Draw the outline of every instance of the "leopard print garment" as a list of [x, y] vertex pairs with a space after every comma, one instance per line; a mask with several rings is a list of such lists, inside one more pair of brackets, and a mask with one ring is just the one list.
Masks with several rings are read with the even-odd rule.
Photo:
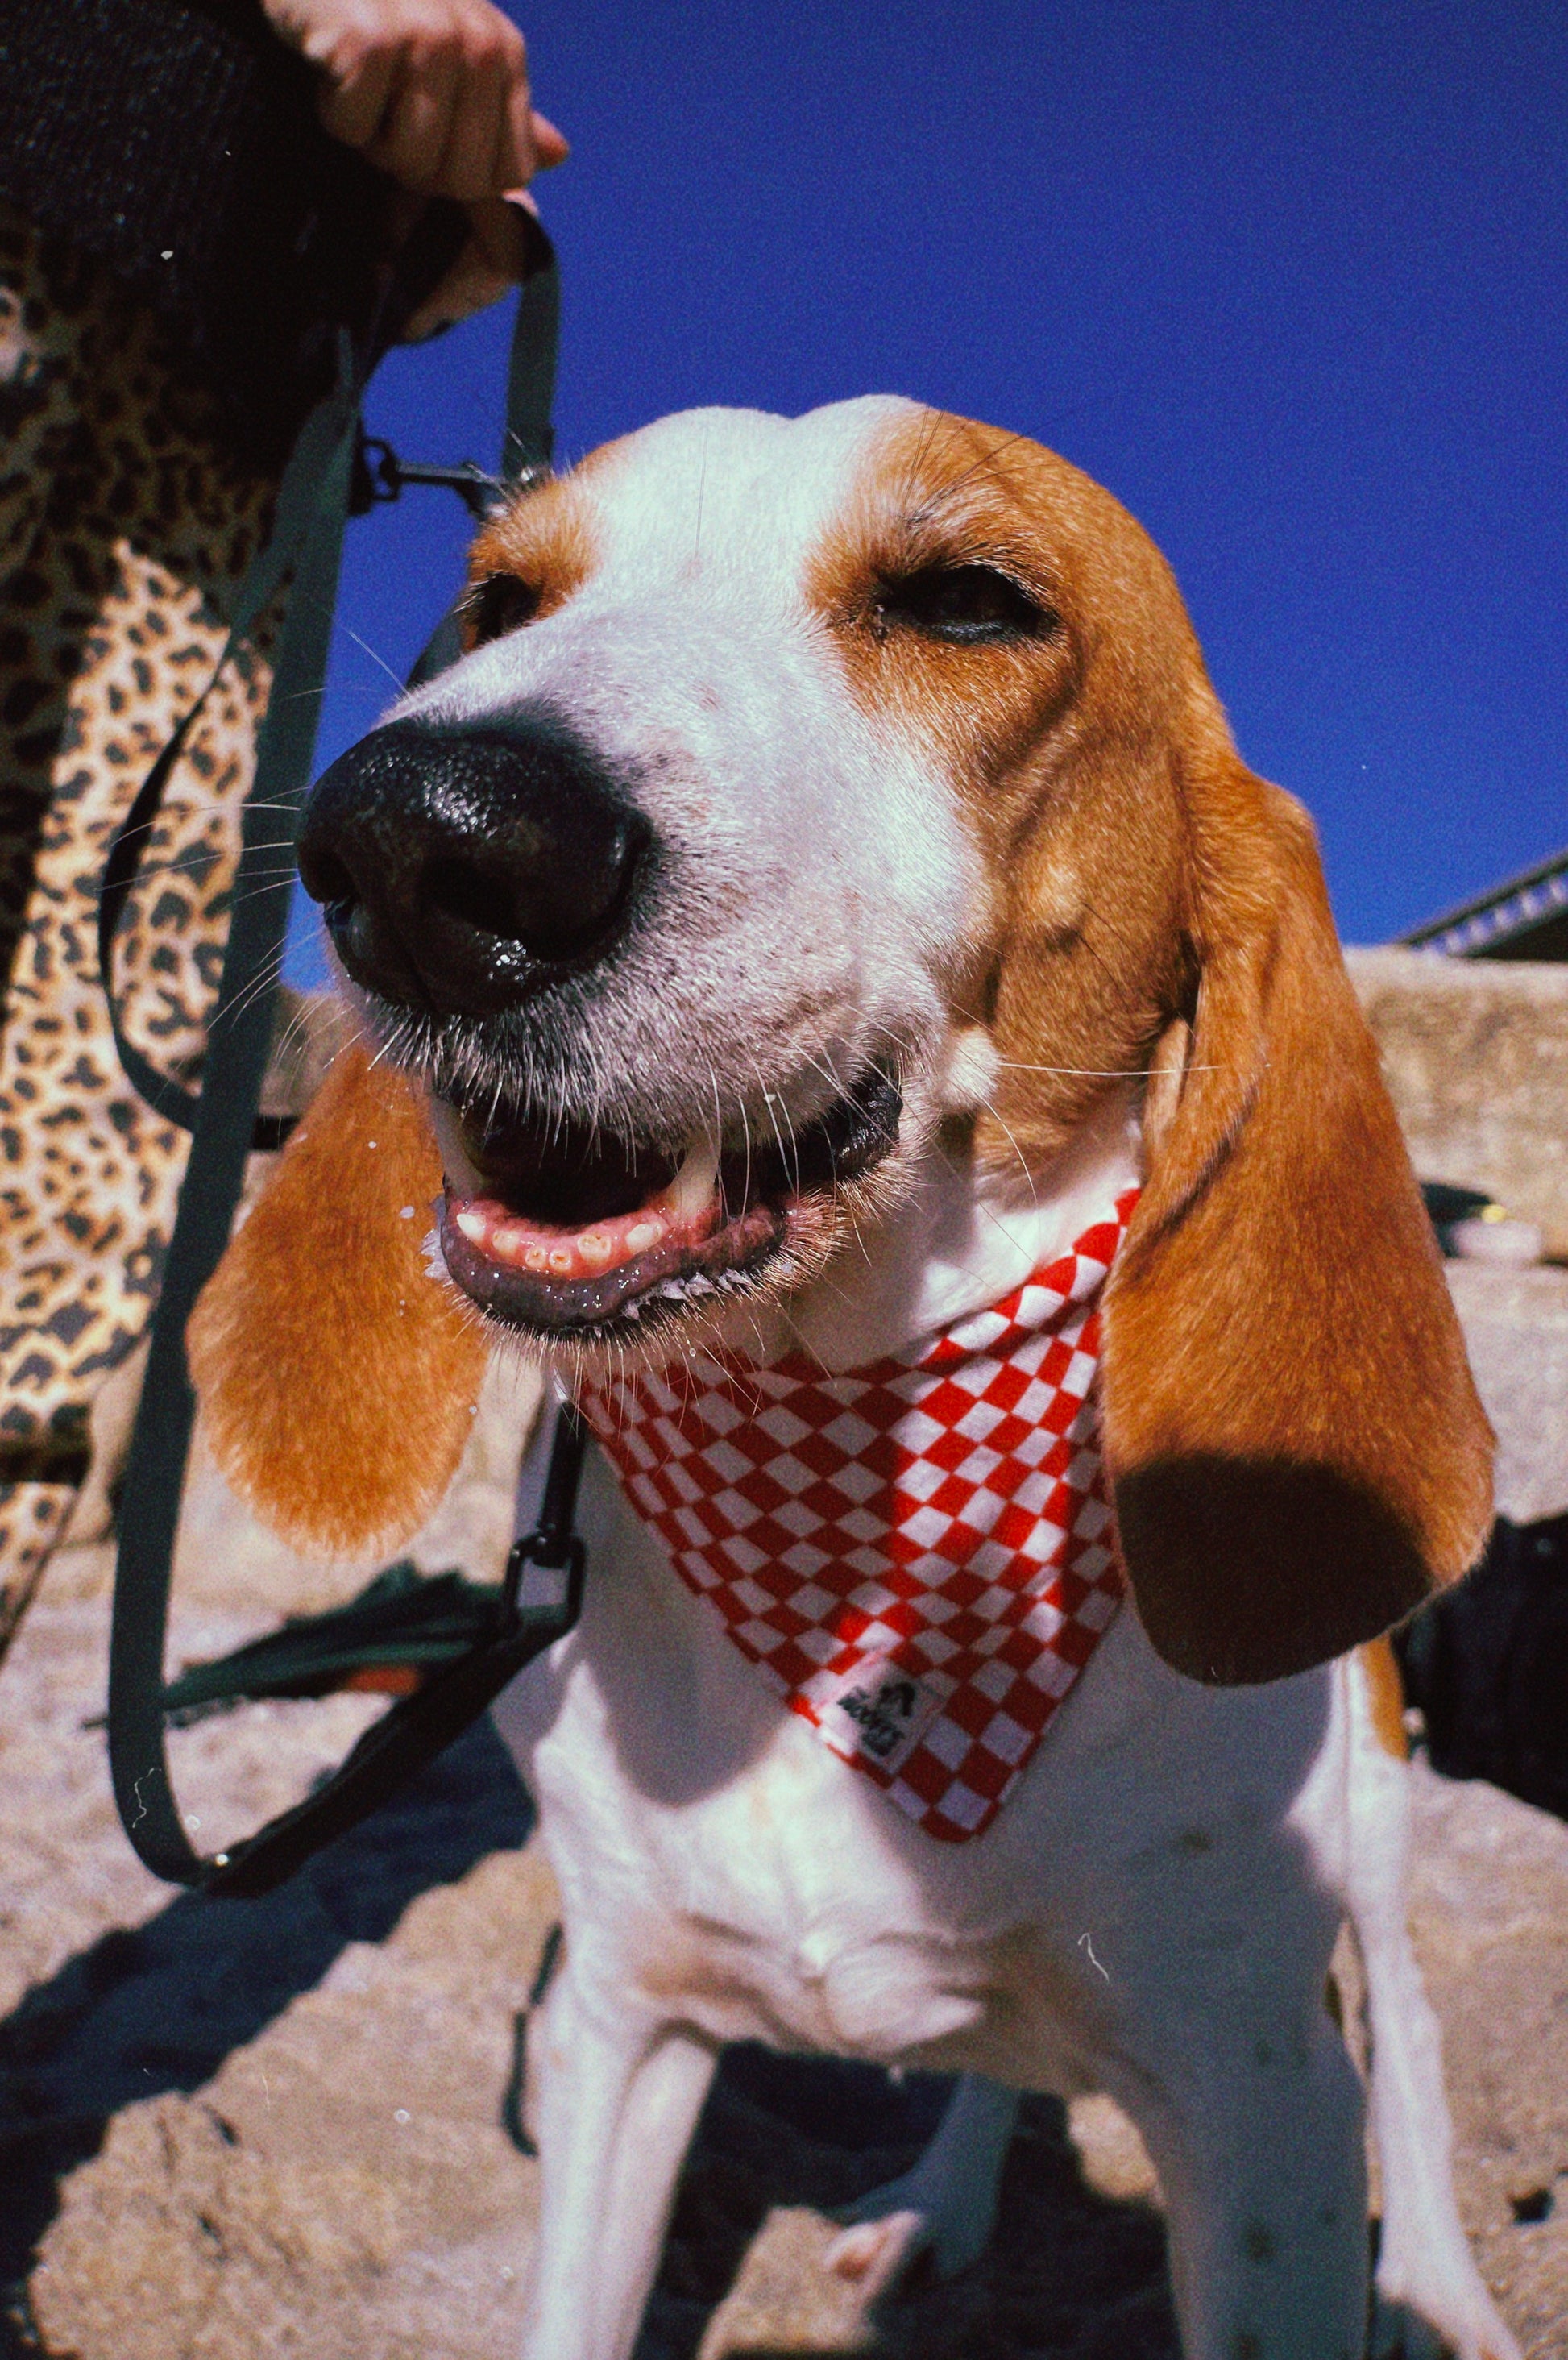
[[[0, 1046], [0, 1647], [22, 1612], [86, 1472], [88, 1410], [96, 1389], [140, 1340], [156, 1298], [189, 1142], [147, 1109], [120, 1072], [98, 973], [95, 901], [108, 843], [155, 758], [214, 669], [226, 637], [223, 610], [266, 533], [275, 486], [224, 453], [212, 399], [180, 380], [152, 316], [135, 308], [111, 282], [0, 206], [0, 975], [6, 978]], [[244, 797], [267, 694], [276, 615], [212, 694], [175, 775], [117, 944], [115, 987], [127, 1032], [154, 1063], [188, 1083], [200, 1075], [205, 1014], [216, 988]]]

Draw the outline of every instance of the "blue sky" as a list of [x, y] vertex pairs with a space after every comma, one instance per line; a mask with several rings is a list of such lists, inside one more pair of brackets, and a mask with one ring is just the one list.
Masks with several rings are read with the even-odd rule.
[[[567, 457], [664, 411], [718, 400], [791, 412], [865, 390], [896, 390], [1040, 437], [1107, 484], [1149, 529], [1175, 566], [1246, 758], [1303, 796], [1316, 816], [1345, 938], [1377, 941], [1568, 842], [1568, 10], [1532, 0], [810, 0], [613, 6], [518, 1], [539, 99], [575, 148], [539, 192], [561, 257], [566, 303], [557, 426]], [[319, 758], [325, 762], [374, 721], [459, 576], [464, 515], [451, 496], [423, 491], [353, 526]], [[495, 458], [506, 326], [500, 312], [387, 364], [369, 398], [369, 421], [409, 459]], [[305, 980], [316, 964], [301, 928], [289, 971]]]

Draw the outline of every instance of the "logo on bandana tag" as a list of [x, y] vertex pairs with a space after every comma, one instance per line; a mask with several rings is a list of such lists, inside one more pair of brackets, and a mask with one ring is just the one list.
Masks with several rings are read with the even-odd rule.
[[858, 1753], [889, 1774], [899, 1769], [939, 1710], [940, 1701], [919, 1678], [887, 1657], [866, 1660], [823, 1684], [811, 1683], [808, 1692], [822, 1734], [835, 1749], [852, 1756]]

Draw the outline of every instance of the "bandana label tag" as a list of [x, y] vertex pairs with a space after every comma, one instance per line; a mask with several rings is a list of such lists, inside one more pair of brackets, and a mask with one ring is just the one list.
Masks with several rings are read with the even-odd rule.
[[818, 1686], [812, 1682], [808, 1695], [823, 1738], [849, 1759], [860, 1754], [890, 1775], [902, 1767], [939, 1710], [942, 1699], [909, 1671], [886, 1655], [859, 1663]]

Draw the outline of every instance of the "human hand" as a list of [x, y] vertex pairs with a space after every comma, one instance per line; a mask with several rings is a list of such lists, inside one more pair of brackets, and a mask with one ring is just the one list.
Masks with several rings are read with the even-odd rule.
[[537, 208], [527, 191], [518, 191], [506, 197], [494, 197], [466, 207], [469, 233], [462, 250], [434, 290], [404, 322], [399, 341], [416, 344], [441, 333], [502, 298], [528, 272], [533, 245], [521, 216], [525, 209], [537, 216]]
[[321, 115], [325, 127], [409, 191], [478, 206], [525, 186], [538, 171], [562, 161], [569, 149], [561, 133], [531, 106], [525, 42], [519, 29], [489, 0], [261, 0], [266, 15], [279, 37], [321, 71]]

